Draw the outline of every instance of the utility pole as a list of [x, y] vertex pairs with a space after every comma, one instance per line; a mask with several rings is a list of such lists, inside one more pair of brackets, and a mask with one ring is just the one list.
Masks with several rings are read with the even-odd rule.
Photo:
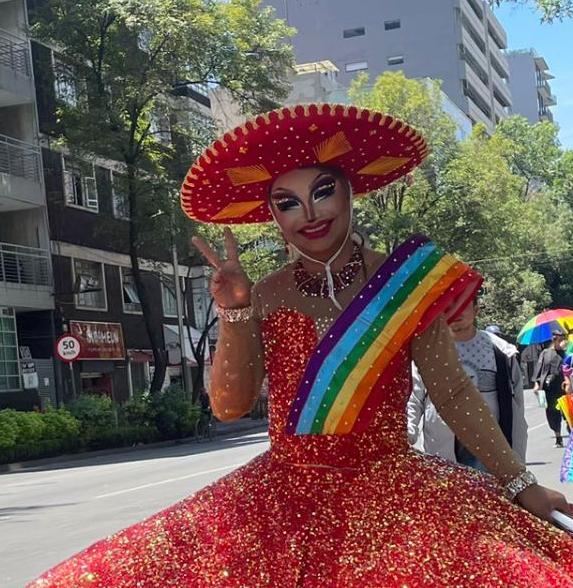
[[183, 313], [183, 305], [180, 279], [177, 249], [174, 240], [172, 246], [172, 262], [174, 273], [174, 282], [179, 336], [179, 340], [181, 355], [181, 364], [183, 387], [184, 392], [187, 398], [192, 398], [189, 374], [187, 367], [187, 360], [185, 352], [185, 335]]

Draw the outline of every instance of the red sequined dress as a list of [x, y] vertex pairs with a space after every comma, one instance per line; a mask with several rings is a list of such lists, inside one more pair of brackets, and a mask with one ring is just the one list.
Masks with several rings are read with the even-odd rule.
[[[438, 458], [421, 455], [408, 447], [405, 416], [410, 388], [410, 363], [413, 355], [430, 387], [435, 376], [435, 388], [454, 400], [441, 402], [446, 412], [451, 408], [450, 423], [461, 406], [461, 396], [454, 394], [456, 376], [465, 383], [443, 321], [438, 321], [409, 349], [402, 352], [392, 391], [386, 395], [366, 432], [341, 436], [292, 436], [284, 432], [289, 409], [305, 366], [319, 339], [320, 324], [335, 312], [323, 300], [309, 301], [296, 298], [289, 275], [281, 273], [271, 288], [277, 301], [263, 303], [262, 339], [269, 390], [271, 449], [225, 478], [150, 518], [96, 544], [46, 573], [31, 586], [77, 588], [226, 587], [318, 588], [345, 587], [573, 587], [573, 542], [566, 534], [541, 521], [504, 499], [497, 478], [460, 468]], [[222, 339], [245, 338], [251, 326], [223, 326]], [[466, 428], [465, 407], [480, 396], [472, 390], [456, 426], [462, 436]], [[449, 361], [451, 366], [437, 374], [435, 368]], [[482, 445], [495, 442], [494, 433]]]

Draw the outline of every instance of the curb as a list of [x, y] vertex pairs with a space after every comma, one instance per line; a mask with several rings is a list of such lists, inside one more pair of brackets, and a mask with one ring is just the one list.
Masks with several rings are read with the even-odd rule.
[[[114, 448], [92, 451], [86, 451], [75, 454], [66, 454], [52, 457], [7, 464], [0, 464], [0, 474], [16, 472], [43, 466], [68, 463], [87, 459], [95, 457], [100, 457], [125, 453], [132, 453], [144, 450], [183, 445], [190, 445], [198, 442], [195, 437], [187, 437], [187, 438], [164, 441], [154, 443], [138, 445], [133, 447], [124, 447]], [[264, 419], [255, 421], [249, 419], [245, 422], [239, 421], [231, 423], [217, 423], [216, 439], [220, 439], [242, 433], [264, 431], [268, 429], [268, 421]]]

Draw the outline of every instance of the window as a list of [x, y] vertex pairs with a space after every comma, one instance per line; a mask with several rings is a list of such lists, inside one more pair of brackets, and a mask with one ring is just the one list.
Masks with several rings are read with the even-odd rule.
[[401, 23], [400, 19], [396, 19], [394, 20], [389, 20], [384, 22], [384, 27], [386, 31], [397, 29], [401, 28]]
[[195, 327], [202, 331], [214, 317], [213, 307], [208, 313], [211, 300], [207, 278], [196, 278], [192, 280], [192, 296]]
[[388, 58], [386, 63], [390, 66], [402, 64], [404, 63], [404, 58], [401, 54], [397, 56], [393, 56]]
[[135, 313], [142, 313], [141, 303], [134, 280], [132, 272], [129, 268], [120, 267], [120, 271], [122, 286], [122, 296], [124, 312]]
[[16, 323], [13, 309], [4, 308], [0, 307], [0, 392], [12, 391], [20, 389], [20, 373], [18, 355], [18, 350], [16, 328]]
[[127, 186], [127, 178], [123, 175], [112, 171], [112, 187], [113, 209], [113, 213], [116, 218], [129, 220], [130, 217], [129, 212], [129, 204]]
[[76, 307], [87, 308], [97, 310], [107, 310], [107, 305], [105, 287], [105, 281], [102, 263], [83, 260], [74, 259], [74, 269], [75, 283], [74, 290], [76, 294]]
[[345, 29], [343, 32], [343, 38], [351, 38], [365, 35], [365, 28], [363, 27], [358, 27], [360, 28]]
[[74, 160], [64, 155], [63, 160], [64, 192], [65, 200], [68, 205], [81, 207], [95, 212], [99, 209], [97, 189], [93, 164], [89, 164], [84, 162]]
[[162, 300], [164, 317], [173, 317], [177, 316], [177, 308], [176, 299], [174, 278], [169, 276], [162, 276], [161, 280]]
[[56, 99], [71, 107], [77, 107], [78, 103], [78, 95], [77, 76], [73, 67], [63, 62], [60, 58], [53, 54], [53, 64], [55, 83], [55, 89]]
[[368, 65], [367, 62], [363, 61], [361, 62], [355, 62], [347, 64], [346, 63], [345, 70], [347, 72], [352, 72], [364, 70], [368, 69]]

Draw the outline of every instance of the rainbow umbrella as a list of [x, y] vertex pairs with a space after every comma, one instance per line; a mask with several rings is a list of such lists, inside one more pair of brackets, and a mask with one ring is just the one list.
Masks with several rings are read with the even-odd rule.
[[521, 330], [518, 336], [518, 343], [525, 345], [538, 344], [551, 340], [553, 331], [558, 330], [562, 332], [566, 335], [573, 330], [573, 311], [568, 309], [554, 309], [540, 313], [528, 321]]

